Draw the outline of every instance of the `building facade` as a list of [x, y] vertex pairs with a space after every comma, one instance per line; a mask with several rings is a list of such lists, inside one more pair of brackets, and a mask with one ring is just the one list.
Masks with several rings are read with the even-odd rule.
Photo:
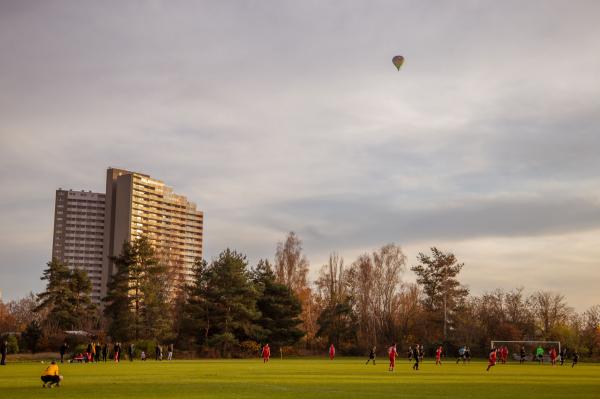
[[155, 249], [160, 261], [168, 265], [174, 285], [192, 281], [195, 261], [203, 256], [203, 212], [199, 211], [196, 205], [183, 196], [175, 193], [161, 181], [144, 174], [109, 167], [106, 177], [106, 193], [98, 193], [60, 189], [56, 191], [54, 226], [52, 256], [72, 268], [80, 268], [86, 271], [92, 283], [92, 301], [98, 305], [106, 295], [109, 278], [115, 271], [112, 259], [121, 253], [124, 242], [131, 241], [143, 236], [147, 237]]
[[144, 174], [113, 168], [107, 169], [104, 246], [103, 284], [104, 290], [109, 277], [114, 273], [114, 263], [111, 259], [120, 254], [124, 242], [134, 240], [143, 236], [147, 237], [155, 249], [161, 261], [167, 263], [175, 284], [192, 282], [194, 262], [203, 255], [203, 212], [199, 211], [194, 203], [188, 201], [186, 197], [177, 194], [162, 182]]
[[92, 302], [99, 304], [105, 288], [102, 283], [103, 268], [105, 205], [105, 194], [88, 191], [78, 191], [58, 189], [56, 193], [52, 256], [72, 269], [79, 268], [86, 271], [92, 283]]

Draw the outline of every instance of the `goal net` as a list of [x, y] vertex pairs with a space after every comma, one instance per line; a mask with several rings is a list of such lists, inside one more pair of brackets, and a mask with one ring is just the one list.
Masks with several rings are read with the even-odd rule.
[[542, 347], [544, 354], [544, 361], [549, 360], [549, 352], [552, 347], [557, 351], [557, 355], [561, 353], [561, 345], [560, 341], [532, 341], [528, 340], [518, 341], [492, 340], [490, 344], [490, 349], [495, 348], [499, 348], [505, 346], [509, 349], [509, 358], [516, 360], [520, 360], [520, 354], [522, 346], [525, 350], [525, 360], [529, 361], [536, 360], [536, 351], [538, 347]]

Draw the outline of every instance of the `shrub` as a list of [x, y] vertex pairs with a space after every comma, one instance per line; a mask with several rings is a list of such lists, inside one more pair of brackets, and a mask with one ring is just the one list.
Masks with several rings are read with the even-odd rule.
[[261, 348], [260, 344], [254, 341], [250, 340], [245, 340], [247, 341], [242, 341], [240, 344], [240, 348], [243, 353], [247, 356], [253, 357], [258, 355], [258, 351], [259, 352]]
[[84, 354], [87, 350], [87, 344], [79, 344], [73, 347], [73, 355], [76, 355], [80, 353]]
[[[156, 341], [152, 340], [139, 340], [135, 345], [135, 356], [137, 356], [137, 354], [141, 354], [143, 350], [146, 354], [147, 358], [151, 358], [153, 357], [155, 353]], [[165, 348], [163, 348], [163, 352], [165, 352]]]
[[17, 339], [15, 335], [9, 335], [7, 338], [7, 347], [8, 353], [13, 354], [15, 354], [19, 352], [18, 340]]

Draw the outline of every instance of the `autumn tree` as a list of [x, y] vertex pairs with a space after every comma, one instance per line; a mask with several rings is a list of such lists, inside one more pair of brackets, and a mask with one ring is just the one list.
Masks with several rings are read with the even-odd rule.
[[449, 252], [445, 253], [434, 247], [431, 248], [432, 256], [420, 252], [417, 257], [419, 264], [412, 267], [411, 269], [417, 276], [417, 282], [422, 288], [425, 296], [423, 301], [424, 305], [431, 315], [433, 323], [441, 326], [443, 339], [447, 341], [448, 333], [448, 326], [452, 324], [453, 320], [453, 314], [460, 306], [468, 295], [468, 289], [461, 285], [457, 277], [465, 264], [458, 262], [455, 255]]
[[582, 328], [582, 342], [587, 351], [588, 356], [600, 355], [600, 305], [594, 305], [583, 313]]
[[274, 266], [274, 273], [276, 278], [276, 282], [283, 284], [291, 288], [300, 301], [302, 308], [302, 312], [300, 316], [302, 323], [301, 329], [304, 331], [307, 346], [311, 347], [317, 331], [317, 320], [320, 310], [316, 301], [315, 295], [309, 284], [307, 279], [309, 268], [309, 263], [303, 252], [302, 242], [295, 232], [290, 232], [284, 241], [277, 244]]
[[316, 283], [320, 299], [322, 302], [322, 309], [318, 318], [319, 329], [317, 333], [318, 336], [327, 337], [329, 342], [340, 348], [348, 347], [352, 347], [356, 345], [356, 337], [357, 321], [353, 310], [347, 282], [343, 259], [335, 253], [330, 255], [328, 263], [322, 267], [319, 277]]
[[365, 345], [364, 349], [378, 343], [388, 343], [397, 340], [398, 329], [397, 320], [399, 295], [401, 294], [402, 280], [401, 276], [405, 269], [406, 258], [399, 246], [392, 244], [388, 244], [369, 254], [362, 254], [352, 265], [348, 272], [347, 280], [355, 311], [358, 319], [360, 340]]
[[546, 291], [539, 291], [532, 294], [528, 299], [532, 311], [535, 318], [540, 339], [548, 340], [553, 339], [553, 330], [561, 324], [566, 324], [573, 311], [567, 304], [563, 295]]
[[309, 263], [302, 251], [302, 242], [294, 232], [290, 232], [284, 242], [278, 243], [275, 256], [275, 273], [277, 282], [285, 285], [296, 291], [304, 289], [307, 285], [307, 276], [309, 268]]

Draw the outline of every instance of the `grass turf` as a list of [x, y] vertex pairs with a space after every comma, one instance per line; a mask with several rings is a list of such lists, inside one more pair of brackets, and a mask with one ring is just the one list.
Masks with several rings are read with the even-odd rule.
[[488, 399], [499, 398], [600, 398], [600, 365], [580, 364], [573, 368], [568, 365], [555, 367], [532, 364], [521, 365], [517, 364], [497, 365], [489, 372], [485, 371], [487, 363], [474, 361], [466, 366], [449, 361], [437, 367], [430, 361], [424, 362], [417, 373], [411, 369], [412, 363], [398, 359], [395, 373], [387, 372], [388, 365], [383, 359], [374, 366], [364, 364], [365, 358], [338, 358], [333, 361], [322, 359], [274, 359], [265, 365], [259, 360], [211, 360], [159, 362], [152, 361], [91, 364], [69, 364], [59, 365], [64, 380], [61, 388], [41, 389], [40, 375], [47, 364], [33, 363], [15, 363], [0, 367], [0, 397], [10, 399], [33, 398], [175, 398], [179, 399], [194, 398], [385, 398], [393, 397], [412, 398], [484, 398]]

